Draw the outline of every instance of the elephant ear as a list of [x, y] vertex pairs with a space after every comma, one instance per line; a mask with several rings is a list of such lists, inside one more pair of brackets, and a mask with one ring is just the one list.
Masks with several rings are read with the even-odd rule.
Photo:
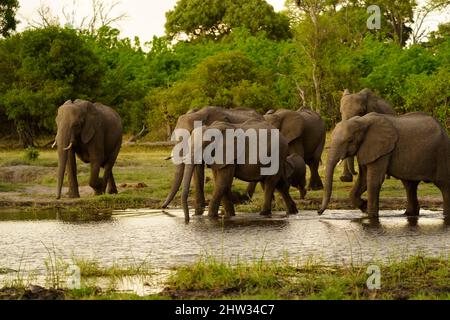
[[280, 129], [281, 134], [285, 137], [288, 143], [290, 143], [295, 140], [302, 136], [304, 128], [303, 121], [303, 117], [299, 114], [295, 112], [291, 113], [293, 114], [290, 113], [283, 118]]
[[81, 135], [82, 143], [84, 144], [88, 144], [94, 137], [96, 132], [96, 128], [100, 125], [102, 124], [98, 123], [97, 111], [95, 107], [92, 103], [88, 102], [85, 103], [86, 111], [86, 116], [83, 128], [82, 129]]
[[393, 151], [398, 140], [398, 135], [397, 131], [388, 119], [383, 116], [373, 113], [357, 120], [359, 122], [363, 122], [363, 127], [366, 127], [366, 133], [358, 150], [357, 155], [358, 162], [362, 165], [366, 165], [375, 161], [383, 156], [388, 154]]

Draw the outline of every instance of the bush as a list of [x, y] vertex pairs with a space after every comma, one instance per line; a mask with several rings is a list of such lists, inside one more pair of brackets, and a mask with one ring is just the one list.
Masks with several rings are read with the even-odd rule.
[[32, 147], [27, 147], [29, 148], [25, 149], [25, 159], [31, 161], [36, 161], [39, 157], [40, 153], [39, 152], [36, 148]]

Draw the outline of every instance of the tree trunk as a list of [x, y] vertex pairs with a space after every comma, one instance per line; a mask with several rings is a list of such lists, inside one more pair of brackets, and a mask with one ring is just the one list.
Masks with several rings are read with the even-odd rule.
[[20, 120], [16, 122], [16, 129], [19, 136], [19, 139], [24, 148], [33, 147], [35, 147], [33, 130], [29, 122], [21, 120]]

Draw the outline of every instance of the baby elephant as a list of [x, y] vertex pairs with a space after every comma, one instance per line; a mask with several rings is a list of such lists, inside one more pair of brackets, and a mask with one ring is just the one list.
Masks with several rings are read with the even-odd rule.
[[300, 193], [300, 199], [304, 200], [307, 193], [306, 187], [306, 165], [304, 159], [300, 155], [296, 154], [292, 154], [287, 158], [286, 173], [289, 185], [298, 189]]

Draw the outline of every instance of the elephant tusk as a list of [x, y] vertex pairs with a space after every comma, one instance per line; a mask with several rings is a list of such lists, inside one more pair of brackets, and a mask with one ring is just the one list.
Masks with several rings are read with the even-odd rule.
[[69, 143], [71, 144], [67, 147], [63, 149], [66, 151], [68, 151], [68, 150], [72, 149], [73, 143]]
[[340, 160], [338, 164], [337, 165], [337, 166], [341, 166], [344, 161], [345, 160]]
[[52, 146], [51, 148], [53, 149], [57, 146], [57, 142], [55, 141]]

